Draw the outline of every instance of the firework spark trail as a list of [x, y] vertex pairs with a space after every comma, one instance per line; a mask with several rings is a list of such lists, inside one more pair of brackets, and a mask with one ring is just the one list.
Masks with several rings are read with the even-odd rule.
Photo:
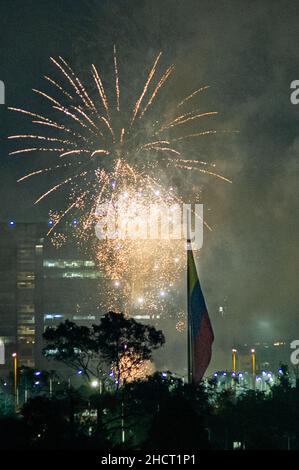
[[120, 95], [119, 78], [118, 69], [116, 53], [116, 47], [114, 44], [114, 61], [115, 79], [116, 98], [116, 107], [117, 111], [120, 111]]
[[103, 135], [99, 128], [98, 127], [90, 117], [81, 109], [75, 106], [72, 106], [73, 110], [74, 109], [86, 119], [97, 131], [97, 133], [99, 133], [103, 138]]
[[177, 155], [181, 155], [182, 154], [178, 151], [172, 148], [168, 147], [164, 147], [152, 146], [154, 147], [149, 147], [144, 149], [145, 151], [156, 150], [156, 151], [169, 152]]
[[85, 191], [69, 206], [57, 220], [48, 231], [47, 234], [48, 237], [54, 229], [68, 213], [82, 201], [83, 201], [85, 197], [88, 193], [88, 191]]
[[34, 89], [33, 87], [32, 91], [37, 94], [38, 94], [53, 103], [57, 106], [62, 109], [63, 107], [60, 102], [57, 101], [57, 100], [50, 96], [48, 94], [37, 89]]
[[[59, 169], [68, 167], [73, 166], [73, 163], [66, 163], [68, 164], [61, 165], [57, 165], [54, 167], [44, 168], [36, 170], [21, 177], [16, 181], [19, 182], [20, 182], [25, 180], [33, 176], [40, 174], [45, 173]], [[76, 162], [77, 164], [81, 164], [81, 162]]]
[[115, 142], [115, 134], [113, 129], [108, 119], [107, 119], [103, 116], [101, 116], [101, 119], [105, 124], [110, 132], [111, 133], [113, 142]]
[[148, 102], [142, 111], [140, 115], [140, 117], [141, 119], [151, 105], [154, 100], [156, 97], [160, 89], [164, 84], [167, 80], [173, 71], [174, 70], [174, 66], [172, 64], [166, 71], [158, 83], [153, 93]]
[[178, 168], [185, 169], [193, 171], [197, 171], [205, 174], [213, 176], [217, 178], [225, 181], [229, 183], [233, 183], [231, 182], [233, 181], [225, 177], [224, 176], [214, 172], [200, 168], [192, 166], [183, 165], [177, 164], [175, 164], [175, 167]]
[[214, 163], [210, 163], [206, 161], [195, 160], [187, 159], [179, 158], [181, 159], [166, 159], [173, 162], [187, 163], [198, 164], [209, 166], [215, 167], [217, 165]]
[[41, 121], [39, 121], [33, 120], [32, 123], [37, 124], [43, 125], [56, 128], [72, 134], [74, 136], [84, 140], [88, 142], [88, 138], [87, 140], [86, 137], [82, 136], [63, 125], [56, 122], [48, 118], [43, 116], [23, 109], [11, 107], [8, 107], [9, 110], [21, 113], [30, 116], [37, 119], [41, 119]]
[[26, 175], [25, 175], [17, 180], [17, 182], [19, 182], [24, 181], [24, 180], [36, 175], [47, 172], [47, 171], [51, 171], [48, 169], [41, 169], [37, 170]]
[[160, 52], [157, 57], [151, 70], [149, 74], [145, 85], [141, 94], [134, 107], [132, 116], [131, 121], [131, 128], [133, 124], [143, 99], [148, 89], [148, 87], [156, 71], [156, 68], [162, 54], [162, 52]]
[[239, 131], [237, 130], [217, 130], [209, 129], [211, 130], [207, 130], [190, 134], [175, 138], [172, 139], [172, 142], [180, 141], [191, 138], [197, 137], [201, 137], [210, 135], [223, 134], [228, 134], [239, 133]]
[[83, 149], [77, 149], [73, 150], [69, 150], [62, 153], [58, 156], [60, 158], [71, 155], [75, 154], [88, 153], [89, 155], [90, 151], [89, 150]]
[[156, 131], [156, 135], [157, 134], [164, 131], [166, 129], [173, 124], [186, 118], [189, 116], [191, 116], [200, 111], [200, 109], [196, 108], [196, 109], [180, 115], [174, 119], [170, 122], [164, 124], [161, 128]]
[[102, 102], [107, 114], [107, 115], [109, 119], [109, 106], [107, 97], [98, 71], [94, 64], [92, 64], [93, 75], [98, 91], [99, 95], [101, 98]]
[[12, 107], [8, 107], [8, 109], [13, 111], [21, 113], [32, 116], [33, 117], [41, 119], [46, 121], [50, 121], [51, 122], [48, 118], [43, 117], [43, 116], [26, 110], [18, 108]]
[[87, 100], [89, 104], [87, 107], [93, 109], [97, 114], [97, 110], [92, 100], [88, 94], [85, 88], [79, 78], [77, 77], [72, 69], [68, 63], [60, 56], [59, 55], [59, 59], [64, 63], [71, 73], [81, 90], [81, 91]]
[[[199, 165], [209, 166], [215, 168], [217, 164], [213, 163], [210, 163], [205, 161], [195, 160], [180, 158], [175, 159], [173, 158], [169, 159], [169, 158], [165, 160], [169, 162], [172, 164], [177, 165], [177, 164], [182, 165], [182, 168], [187, 169], [191, 171], [193, 170], [197, 170], [199, 168], [195, 166], [201, 164]], [[217, 173], [210, 173], [213, 175], [219, 178], [219, 177], [230, 183], [233, 181]], [[191, 165], [184, 165], [186, 164], [193, 164]]]
[[120, 139], [120, 143], [123, 144], [124, 140], [125, 132], [125, 128], [122, 128], [121, 131]]
[[93, 156], [100, 154], [109, 155], [110, 153], [110, 152], [104, 149], [99, 149], [97, 150], [93, 152], [92, 151], [91, 157], [95, 157]]
[[45, 80], [49, 81], [53, 86], [57, 88], [60, 92], [70, 100], [74, 100], [73, 96], [71, 95], [59, 85], [56, 81], [51, 78], [47, 76], [44, 76]]
[[62, 148], [58, 148], [36, 147], [32, 147], [34, 148], [19, 149], [21, 150], [14, 151], [9, 153], [9, 155], [16, 155], [22, 153], [39, 151], [44, 152], [53, 152], [57, 153], [62, 152], [66, 149]]
[[26, 139], [26, 138], [39, 140], [43, 140], [51, 142], [58, 142], [66, 144], [71, 145], [71, 144], [76, 146], [77, 144], [74, 142], [53, 137], [47, 137], [38, 135], [24, 134], [19, 134], [21, 135], [16, 135], [8, 136], [8, 139]]
[[53, 106], [53, 108], [63, 113], [69, 117], [73, 119], [78, 123], [84, 128], [89, 130], [94, 136], [98, 137], [96, 132], [88, 126], [77, 116], [69, 111], [67, 108], [62, 108], [57, 106]]
[[74, 88], [77, 94], [81, 99], [87, 108], [88, 107], [89, 107], [88, 103], [85, 98], [80, 91], [80, 90], [76, 84], [70, 76], [66, 71], [61, 65], [61, 64], [52, 57], [50, 57], [50, 60], [60, 69], [63, 74]]
[[74, 177], [71, 177], [66, 179], [62, 182], [54, 186], [46, 192], [41, 195], [34, 203], [35, 204], [37, 204], [46, 197], [54, 191], [55, 191], [62, 186], [68, 183], [74, 179], [72, 178], [76, 178], [75, 177], [79, 176], [79, 174]]
[[181, 101], [177, 104], [177, 107], [179, 107], [183, 105], [188, 101], [192, 99], [197, 94], [210, 88], [210, 86], [206, 85], [196, 90], [186, 97]]
[[165, 144], [169, 145], [170, 144], [169, 140], [156, 140], [158, 141], [153, 141], [145, 144], [141, 146], [139, 150], [141, 150], [150, 146], [151, 147], [152, 147], [156, 145]]
[[32, 123], [35, 124], [41, 125], [54, 128], [69, 133], [75, 137], [79, 139], [81, 139], [87, 143], [94, 144], [94, 142], [88, 138], [85, 137], [78, 133], [73, 131], [67, 127], [61, 124], [55, 123], [57, 122], [40, 121], [32, 120]]
[[163, 127], [162, 130], [166, 130], [170, 128], [176, 127], [176, 126], [184, 124], [190, 121], [204, 117], [206, 117], [216, 115], [219, 113], [217, 112], [204, 112], [206, 113], [202, 113], [187, 117], [184, 119], [177, 120]]

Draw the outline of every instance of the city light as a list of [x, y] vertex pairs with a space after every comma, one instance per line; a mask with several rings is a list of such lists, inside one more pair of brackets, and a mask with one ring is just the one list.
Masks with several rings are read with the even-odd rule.
[[92, 380], [91, 383], [91, 387], [95, 388], [99, 386], [99, 382], [96, 378], [95, 380]]
[[54, 220], [50, 219], [48, 221], [48, 225], [51, 226], [53, 226], [54, 222]]
[[17, 223], [13, 220], [9, 220], [8, 223], [8, 224], [10, 227], [14, 227], [16, 224]]
[[37, 371], [35, 372], [34, 373], [35, 376], [40, 376], [41, 374], [41, 372], [39, 371]]

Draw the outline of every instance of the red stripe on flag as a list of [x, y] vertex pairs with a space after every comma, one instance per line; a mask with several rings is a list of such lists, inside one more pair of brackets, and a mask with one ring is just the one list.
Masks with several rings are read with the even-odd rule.
[[197, 382], [201, 380], [210, 362], [212, 353], [212, 345], [214, 338], [213, 330], [211, 324], [207, 311], [202, 316], [200, 328], [198, 335], [194, 337], [193, 352], [193, 381]]

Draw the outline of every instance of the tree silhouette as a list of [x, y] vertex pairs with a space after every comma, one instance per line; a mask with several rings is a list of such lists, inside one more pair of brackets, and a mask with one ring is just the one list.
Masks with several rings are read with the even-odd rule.
[[140, 365], [144, 361], [151, 359], [153, 350], [157, 349], [163, 345], [165, 341], [162, 331], [157, 330], [153, 327], [136, 322], [133, 318], [127, 318], [121, 313], [109, 312], [102, 318], [99, 326], [95, 325], [93, 327], [94, 334], [98, 349], [107, 364], [112, 364], [116, 371], [117, 379], [118, 383], [125, 382], [127, 378], [130, 378], [130, 372], [136, 365]]
[[123, 313], [108, 312], [101, 320], [99, 325], [92, 325], [92, 327], [80, 326], [67, 320], [56, 327], [48, 327], [42, 336], [48, 342], [42, 353], [47, 357], [61, 362], [74, 369], [82, 369], [86, 378], [95, 377], [102, 377], [104, 371], [115, 369], [118, 384], [125, 381], [133, 368], [152, 357], [152, 352], [163, 345], [165, 341], [163, 333], [153, 327], [136, 322], [134, 319], [125, 317]]

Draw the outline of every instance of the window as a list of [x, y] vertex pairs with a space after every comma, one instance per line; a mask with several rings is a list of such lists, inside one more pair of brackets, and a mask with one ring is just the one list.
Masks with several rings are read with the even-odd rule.
[[18, 323], [21, 324], [33, 324], [35, 323], [35, 319], [34, 315], [19, 315], [18, 318]]
[[21, 303], [23, 304], [19, 304], [18, 308], [18, 312], [21, 313], [34, 313], [35, 309], [34, 304], [30, 303]]
[[19, 281], [21, 282], [17, 282], [17, 285], [18, 289], [34, 289], [35, 286], [33, 281]]
[[[20, 325], [18, 328], [18, 336], [26, 335], [30, 335], [34, 336], [35, 334], [35, 329], [31, 327], [27, 326]], [[19, 339], [21, 339], [20, 337]]]

